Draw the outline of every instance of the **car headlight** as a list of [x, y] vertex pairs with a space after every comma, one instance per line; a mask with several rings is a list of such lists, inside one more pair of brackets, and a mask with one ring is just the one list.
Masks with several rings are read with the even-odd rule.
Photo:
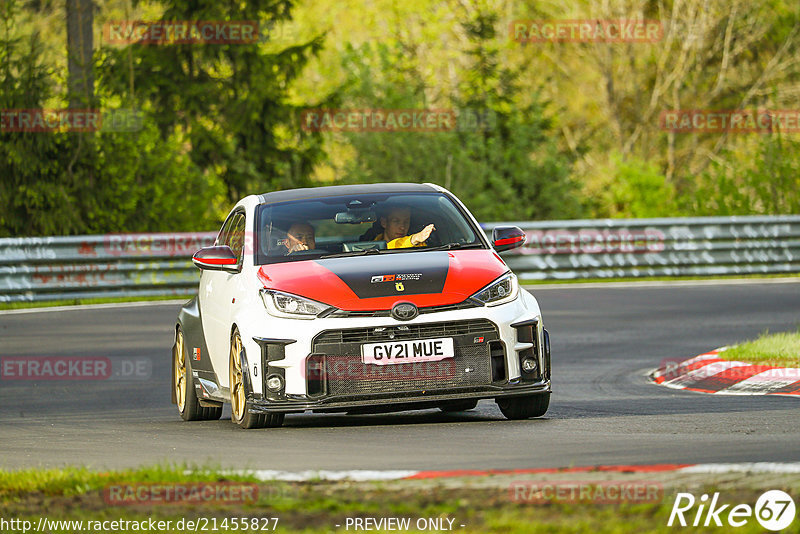
[[278, 317], [298, 319], [313, 319], [322, 312], [331, 308], [331, 306], [299, 296], [272, 290], [261, 289], [261, 298], [268, 312], [272, 315]]
[[514, 300], [518, 294], [519, 287], [516, 275], [510, 271], [499, 278], [472, 296], [471, 298], [476, 299], [487, 305], [492, 306], [503, 304]]

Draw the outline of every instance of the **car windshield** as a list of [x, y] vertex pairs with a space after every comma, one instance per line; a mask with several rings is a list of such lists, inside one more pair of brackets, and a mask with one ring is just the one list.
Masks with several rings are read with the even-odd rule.
[[[443, 193], [405, 193], [401, 194], [374, 194], [321, 198], [261, 205], [257, 211], [256, 222], [257, 247], [256, 263], [261, 264], [333, 257], [402, 252], [421, 252], [446, 248], [486, 248], [475, 227], [460, 209]], [[434, 227], [425, 240], [425, 228], [430, 225]]]

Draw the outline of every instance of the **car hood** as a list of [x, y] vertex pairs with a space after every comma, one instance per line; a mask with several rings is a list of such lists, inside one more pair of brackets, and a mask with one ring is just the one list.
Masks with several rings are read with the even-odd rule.
[[283, 291], [318, 301], [347, 311], [388, 310], [397, 302], [411, 302], [420, 307], [458, 304], [509, 270], [502, 259], [492, 250], [457, 250], [399, 253], [298, 261], [260, 266], [258, 277], [264, 288]]

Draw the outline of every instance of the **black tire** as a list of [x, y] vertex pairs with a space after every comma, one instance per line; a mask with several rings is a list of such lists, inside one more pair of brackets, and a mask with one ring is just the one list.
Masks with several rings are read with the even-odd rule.
[[475, 408], [478, 403], [478, 399], [469, 399], [465, 400], [457, 401], [452, 401], [441, 405], [439, 408], [441, 411], [446, 413], [455, 412], [467, 411]]
[[548, 410], [550, 398], [550, 392], [528, 396], [496, 399], [496, 401], [501, 412], [507, 419], [514, 420], [519, 420], [543, 416]]
[[191, 366], [191, 360], [187, 356], [182, 330], [178, 327], [176, 331], [176, 338], [175, 349], [173, 353], [173, 386], [176, 396], [179, 414], [184, 421], [215, 420], [220, 419], [222, 412], [222, 407], [205, 407], [201, 406], [196, 394]]
[[268, 427], [282, 427], [285, 415], [281, 413], [262, 414], [252, 413], [250, 409], [250, 403], [246, 400], [247, 393], [243, 376], [241, 355], [244, 350], [238, 329], [234, 329], [231, 339], [231, 346], [229, 362], [229, 381], [231, 401], [231, 420], [244, 429], [252, 429]]
[[234, 422], [244, 429], [276, 428], [281, 427], [284, 421], [285, 414], [281, 413], [259, 414], [253, 413], [248, 410], [242, 418], [238, 421], [234, 420]]

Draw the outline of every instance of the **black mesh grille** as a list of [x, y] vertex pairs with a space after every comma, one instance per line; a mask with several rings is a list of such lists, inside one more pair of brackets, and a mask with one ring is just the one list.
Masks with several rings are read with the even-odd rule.
[[497, 332], [496, 328], [490, 321], [481, 319], [467, 321], [401, 325], [395, 325], [383, 327], [373, 327], [352, 329], [324, 331], [316, 336], [313, 342], [314, 345], [321, 344], [363, 343], [393, 340], [409, 340], [440, 337], [451, 337], [476, 333]]
[[[492, 383], [492, 375], [489, 342], [499, 339], [497, 328], [490, 321], [480, 319], [458, 322], [364, 328], [322, 332], [315, 339], [313, 345], [314, 354], [325, 354], [325, 378], [327, 394], [333, 396], [368, 395], [374, 393], [428, 391], [486, 385]], [[385, 365], [364, 364], [361, 359], [361, 347], [363, 343], [386, 341], [415, 340], [439, 337], [453, 337], [455, 357], [435, 362], [421, 362]]]

